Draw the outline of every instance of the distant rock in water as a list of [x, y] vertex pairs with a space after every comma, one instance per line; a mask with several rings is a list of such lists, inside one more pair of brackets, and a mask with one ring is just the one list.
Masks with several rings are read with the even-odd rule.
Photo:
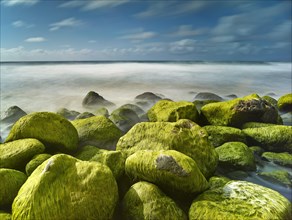
[[223, 98], [213, 93], [207, 92], [201, 92], [199, 93], [195, 96], [195, 100], [210, 100], [219, 101], [223, 101]]
[[22, 109], [17, 106], [12, 106], [8, 108], [4, 113], [3, 117], [1, 118], [1, 122], [6, 123], [13, 123], [15, 122], [22, 117], [28, 114], [22, 110]]
[[156, 101], [155, 102], [162, 99], [161, 97], [151, 92], [146, 92], [144, 93], [143, 93], [135, 97], [135, 100], [152, 101]]
[[56, 113], [64, 117], [69, 120], [74, 120], [80, 113], [76, 111], [72, 110], [68, 110], [67, 108], [62, 108], [60, 109], [59, 109]]
[[93, 91], [90, 91], [83, 100], [82, 105], [84, 106], [82, 107], [91, 108], [99, 107], [110, 106], [114, 106], [115, 104], [105, 99], [97, 93]]
[[233, 99], [238, 98], [238, 96], [234, 94], [232, 94], [224, 96], [229, 99]]

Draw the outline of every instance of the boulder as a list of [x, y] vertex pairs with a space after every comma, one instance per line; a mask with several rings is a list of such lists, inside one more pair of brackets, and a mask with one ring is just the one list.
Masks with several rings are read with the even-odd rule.
[[69, 120], [74, 120], [80, 113], [76, 111], [72, 110], [68, 110], [67, 108], [62, 108], [60, 109], [59, 109], [56, 113], [60, 115]]
[[3, 144], [0, 144], [0, 168], [7, 168], [23, 170], [23, 169], [28, 162], [36, 155], [41, 153], [45, 151], [45, 146], [39, 141], [35, 139], [20, 139], [22, 140], [18, 140]]
[[197, 121], [199, 115], [195, 105], [191, 102], [183, 101], [177, 102], [165, 100], [159, 100], [150, 110], [149, 109], [147, 114], [150, 121], [155, 122], [157, 121], [172, 122], [178, 121], [180, 119], [188, 119], [195, 122]]
[[220, 101], [210, 100], [195, 100], [194, 102], [193, 100], [193, 105], [194, 103], [196, 107], [199, 112], [200, 112], [201, 108], [205, 105], [212, 103], [216, 103]]
[[251, 121], [269, 123], [278, 124], [279, 117], [277, 109], [271, 104], [257, 95], [253, 93], [252, 95], [223, 102], [212, 103], [205, 105], [201, 108], [201, 114], [209, 124], [214, 125], [219, 125], [235, 127], [241, 127], [241, 125], [247, 122]]
[[18, 120], [13, 126], [5, 142], [8, 142], [20, 139], [27, 138], [33, 138], [37, 139], [43, 143], [48, 149], [52, 148], [59, 151], [68, 153], [73, 152], [77, 149], [78, 139], [78, 135], [76, 130], [72, 124], [68, 120], [61, 116], [57, 114], [49, 112], [36, 112], [25, 116]]
[[280, 111], [285, 112], [291, 112], [292, 110], [292, 93], [290, 93], [285, 95], [284, 95], [279, 98], [277, 104]]
[[14, 123], [19, 119], [24, 116], [28, 114], [27, 113], [17, 106], [12, 106], [8, 108], [4, 113], [2, 119], [1, 117], [1, 122], [4, 123]]
[[100, 219], [111, 219], [118, 200], [118, 188], [114, 177], [110, 169], [106, 166], [96, 162], [82, 161], [65, 154], [58, 154], [53, 156], [40, 165], [31, 175], [20, 189], [17, 196], [14, 200], [12, 206], [12, 219]]
[[19, 171], [11, 169], [0, 168], [0, 177], [1, 181], [0, 194], [0, 207], [10, 207], [20, 188], [23, 185], [27, 178], [27, 176], [23, 173]]
[[244, 123], [241, 128], [241, 129], [252, 128], [259, 128], [264, 127], [275, 126], [275, 124], [266, 123], [256, 122], [246, 122], [248, 123]]
[[123, 219], [132, 220], [151, 219], [164, 220], [168, 219], [183, 220], [187, 220], [187, 216], [172, 199], [164, 194], [156, 185], [146, 182], [138, 182], [130, 187], [128, 191], [122, 201], [122, 213]]
[[95, 116], [93, 113], [88, 112], [84, 112], [82, 113], [78, 115], [77, 115], [75, 119], [82, 119], [89, 118]]
[[234, 94], [228, 94], [230, 95], [226, 95], [225, 97], [230, 100], [233, 99], [238, 98], [238, 96]]
[[278, 109], [277, 102], [278, 101], [270, 96], [266, 95], [262, 97], [262, 98], [270, 103], [277, 109]]
[[117, 126], [109, 119], [104, 116], [96, 116], [84, 119], [80, 119], [72, 121], [72, 123], [77, 130], [79, 138], [79, 144], [80, 146], [91, 145], [101, 148], [106, 149], [111, 149], [111, 150], [115, 149], [115, 146], [118, 140], [121, 136], [121, 132]]
[[275, 170], [277, 171], [263, 172], [258, 173], [259, 176], [265, 179], [270, 182], [276, 183], [282, 185], [290, 187], [292, 186], [292, 181], [291, 183], [292, 176], [290, 176], [288, 172], [283, 170]]
[[11, 220], [12, 218], [12, 217], [11, 213], [10, 213], [6, 211], [0, 210], [0, 219], [3, 220]]
[[223, 101], [223, 98], [219, 96], [216, 94], [208, 92], [202, 92], [198, 93], [195, 97], [194, 100], [208, 100], [219, 101]]
[[292, 154], [290, 154], [286, 152], [282, 153], [266, 152], [262, 154], [262, 158], [263, 158], [276, 164], [280, 164], [279, 165], [288, 167], [292, 168]]
[[125, 164], [125, 171], [128, 176], [133, 179], [143, 180], [154, 183], [167, 191], [172, 192], [179, 192], [189, 194], [196, 194], [202, 192], [208, 188], [208, 183], [198, 167], [195, 161], [189, 157], [177, 151], [172, 150], [150, 151], [144, 150], [146, 151], [138, 151], [127, 158]]
[[115, 104], [105, 99], [100, 95], [97, 93], [93, 91], [90, 91], [84, 98], [82, 103], [83, 107], [88, 108], [95, 109], [101, 107], [114, 107], [115, 105]]
[[208, 140], [207, 132], [197, 124], [187, 119], [182, 119], [176, 122], [142, 122], [137, 124], [123, 136], [119, 140], [117, 144], [117, 150], [124, 151], [128, 156], [139, 150], [176, 150], [192, 158], [197, 164], [200, 170], [206, 178], [210, 177], [216, 169], [218, 160], [218, 156], [214, 148]]
[[249, 148], [253, 153], [255, 155], [260, 156], [264, 153], [264, 149], [258, 146], [250, 146]]
[[163, 98], [151, 92], [146, 92], [144, 93], [143, 93], [135, 97], [135, 100], [134, 100], [137, 105], [142, 107], [143, 109], [147, 109], [157, 102], [158, 101], [162, 99]]
[[222, 176], [214, 176], [209, 179], [209, 183], [210, 189], [221, 187], [225, 185], [226, 183], [230, 181], [230, 179], [226, 177]]
[[124, 104], [126, 105], [122, 105], [120, 108], [128, 109], [133, 110], [136, 114], [140, 116], [141, 115], [145, 114], [145, 111], [137, 105], [133, 104]]
[[236, 170], [238, 169], [247, 171], [256, 169], [256, 166], [254, 157], [253, 153], [244, 143], [238, 142], [228, 142], [215, 149], [219, 156], [219, 167], [222, 167], [227, 169]]
[[33, 171], [40, 165], [45, 161], [51, 157], [53, 155], [47, 154], [38, 154], [36, 155], [26, 164], [25, 169], [27, 176], [30, 176]]
[[261, 147], [267, 151], [278, 152], [287, 152], [292, 153], [292, 127], [290, 126], [279, 125], [276, 125], [272, 126], [253, 128], [249, 128], [243, 129], [243, 131], [247, 137], [247, 141], [249, 146], [255, 145]]
[[242, 181], [230, 181], [222, 187], [214, 188], [204, 192], [195, 199], [192, 204], [189, 211], [189, 220], [198, 219], [204, 220], [207, 219], [278, 219], [292, 219], [291, 210], [291, 204], [287, 199], [277, 192], [273, 190], [253, 183]]
[[109, 117], [109, 112], [107, 108], [103, 107], [100, 108], [94, 111], [94, 114], [97, 116], [102, 116]]
[[209, 135], [208, 139], [214, 147], [218, 147], [227, 142], [241, 142], [246, 143], [246, 140], [245, 135], [240, 129], [231, 127], [223, 126], [208, 125], [203, 127], [207, 132]]
[[281, 115], [282, 121], [283, 121], [283, 125], [285, 125], [292, 126], [292, 110], [291, 112], [287, 112], [287, 113]]

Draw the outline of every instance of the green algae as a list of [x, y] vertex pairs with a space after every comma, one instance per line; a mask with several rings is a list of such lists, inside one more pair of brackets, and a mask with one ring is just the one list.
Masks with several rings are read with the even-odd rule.
[[10, 213], [6, 211], [0, 210], [0, 219], [3, 220], [11, 220], [12, 218], [12, 217], [11, 213]]
[[288, 167], [292, 168], [292, 155], [286, 152], [282, 153], [266, 152], [262, 154], [263, 155], [261, 156], [269, 161], [276, 163], [274, 164], [279, 164], [279, 165]]
[[226, 183], [230, 181], [230, 179], [226, 177], [222, 176], [214, 176], [209, 179], [209, 184], [210, 188], [208, 189], [212, 189], [224, 186]]
[[291, 187], [292, 185], [291, 178], [292, 180], [292, 178], [287, 171], [279, 170], [275, 170], [277, 171], [265, 172], [260, 172], [258, 175], [262, 177], [271, 182], [277, 183], [282, 185]]
[[25, 169], [27, 176], [31, 175], [32, 172], [40, 165], [46, 160], [50, 158], [53, 155], [47, 154], [38, 154], [36, 155], [26, 164]]
[[280, 111], [287, 112], [292, 111], [292, 93], [291, 93], [283, 95], [279, 98], [277, 104]]

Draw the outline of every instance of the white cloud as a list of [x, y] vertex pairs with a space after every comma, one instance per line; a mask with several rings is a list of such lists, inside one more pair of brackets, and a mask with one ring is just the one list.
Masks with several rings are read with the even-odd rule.
[[22, 5], [33, 5], [37, 3], [38, 2], [40, 1], [38, 0], [2, 0], [1, 3], [2, 4], [9, 7], [11, 6]]
[[13, 26], [17, 28], [21, 28], [22, 27], [27, 28], [31, 28], [35, 26], [34, 24], [29, 24], [21, 20], [17, 20], [17, 21], [12, 22], [12, 26]]
[[51, 27], [50, 30], [51, 31], [55, 31], [61, 29], [59, 28], [68, 27], [74, 27], [82, 25], [84, 23], [80, 20], [78, 20], [72, 17], [70, 18], [68, 18], [63, 20], [49, 25]]
[[190, 39], [184, 39], [170, 43], [170, 49], [169, 47], [170, 52], [178, 54], [184, 54], [193, 52], [195, 50], [196, 40]]
[[43, 42], [48, 40], [42, 37], [30, 37], [32, 38], [28, 38], [24, 41], [26, 42], [33, 43]]
[[201, 34], [206, 33], [207, 29], [193, 29], [192, 25], [182, 25], [178, 27], [177, 31], [174, 32], [170, 34], [170, 36], [175, 37], [188, 37], [192, 36], [201, 35]]
[[92, 43], [93, 44], [97, 42], [94, 40], [89, 40], [88, 43]]
[[147, 39], [152, 38], [157, 35], [156, 34], [155, 32], [138, 32], [140, 33], [137, 33], [126, 35], [119, 38], [123, 39], [136, 40], [143, 40]]
[[108, 1], [102, 0], [80, 1], [78, 0], [74, 0], [63, 3], [58, 7], [66, 8], [70, 8], [81, 7], [81, 9], [86, 11], [93, 10], [101, 8], [110, 7], [116, 7], [120, 5], [125, 4], [129, 2], [129, 0]]

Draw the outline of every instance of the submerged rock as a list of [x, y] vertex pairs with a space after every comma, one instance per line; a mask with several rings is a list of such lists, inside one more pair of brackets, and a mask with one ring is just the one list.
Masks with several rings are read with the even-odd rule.
[[267, 180], [271, 182], [277, 183], [282, 185], [291, 187], [292, 185], [292, 181], [291, 183], [292, 178], [287, 171], [279, 170], [275, 171], [265, 172], [260, 172], [258, 175]]
[[27, 113], [17, 106], [12, 106], [8, 108], [4, 113], [2, 119], [1, 117], [1, 122], [4, 123], [14, 123], [22, 117], [26, 115], [27, 115]]
[[262, 154], [262, 158], [266, 159], [267, 160], [276, 163], [274, 164], [279, 164], [279, 165], [288, 167], [292, 168], [292, 155], [286, 152], [282, 153], [266, 152]]
[[147, 109], [157, 102], [158, 101], [162, 99], [163, 98], [151, 92], [146, 92], [144, 93], [143, 93], [135, 97], [135, 100], [134, 100], [137, 105], [142, 107], [143, 108]]
[[122, 105], [120, 108], [128, 109], [133, 110], [136, 114], [140, 116], [141, 115], [145, 114], [145, 111], [137, 105], [133, 104], [124, 104], [126, 105]]
[[84, 98], [82, 103], [83, 107], [88, 108], [108, 107], [112, 107], [116, 105], [115, 104], [105, 99], [100, 95], [97, 93], [93, 91], [90, 91]]
[[160, 100], [149, 110], [147, 114], [150, 121], [154, 122], [158, 121], [162, 121], [167, 122], [167, 121], [172, 122], [178, 121], [180, 119], [188, 119], [195, 122], [198, 118], [198, 112], [195, 105], [191, 102], [184, 101], [176, 102], [165, 100]]
[[118, 200], [118, 191], [116, 181], [110, 169], [106, 166], [96, 162], [81, 161], [68, 155], [59, 154], [53, 156], [42, 164], [34, 171], [21, 188], [17, 196], [14, 200], [12, 206], [12, 218], [15, 219], [100, 219], [111, 219], [113, 215], [116, 204]]
[[47, 148], [52, 148], [58, 150], [62, 152], [73, 152], [77, 149], [78, 137], [77, 131], [74, 127], [68, 120], [61, 116], [57, 114], [49, 112], [36, 112], [25, 116], [18, 120], [13, 126], [5, 142], [9, 142], [15, 140], [26, 138], [33, 138], [37, 139], [43, 143]]
[[47, 154], [38, 154], [36, 155], [26, 164], [25, 169], [27, 176], [30, 176], [33, 171], [40, 165], [45, 161], [51, 157], [53, 155]]
[[194, 99], [197, 100], [208, 100], [219, 101], [223, 101], [223, 98], [219, 96], [216, 94], [208, 92], [201, 92], [197, 94]]
[[80, 113], [76, 111], [72, 110], [68, 110], [67, 108], [62, 108], [60, 109], [59, 109], [56, 113], [60, 115], [69, 120], [74, 120]]
[[277, 104], [280, 111], [285, 112], [291, 112], [292, 110], [292, 93], [290, 93], [285, 95], [284, 95], [279, 98]]
[[176, 150], [190, 157], [194, 160], [205, 177], [210, 177], [216, 169], [218, 160], [218, 156], [214, 148], [208, 140], [207, 132], [197, 124], [187, 119], [182, 119], [176, 122], [142, 122], [137, 124], [118, 140], [117, 149], [126, 153], [124, 154], [130, 155], [139, 150]]
[[156, 185], [146, 182], [138, 182], [130, 187], [129, 191], [126, 194], [122, 202], [122, 213], [123, 219], [128, 220], [154, 219], [165, 220], [169, 219], [182, 220], [187, 220], [187, 216], [172, 199], [164, 194]]
[[84, 112], [82, 113], [78, 115], [77, 115], [75, 119], [77, 120], [78, 119], [82, 119], [89, 118], [95, 116], [93, 113], [88, 112]]
[[109, 117], [109, 112], [107, 108], [103, 107], [100, 108], [94, 111], [94, 114], [97, 116], [102, 116]]
[[255, 184], [243, 181], [230, 181], [222, 187], [211, 189], [198, 196], [193, 202], [189, 211], [189, 220], [198, 219], [204, 220], [209, 219], [280, 219], [287, 220], [292, 218], [291, 209], [291, 203], [284, 197], [277, 192], [268, 188]]

